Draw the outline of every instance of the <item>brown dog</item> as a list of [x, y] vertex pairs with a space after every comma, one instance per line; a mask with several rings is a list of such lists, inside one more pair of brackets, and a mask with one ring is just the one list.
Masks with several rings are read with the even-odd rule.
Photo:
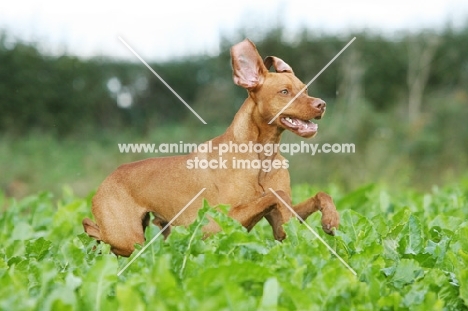
[[[285, 159], [280, 153], [242, 152], [233, 148], [220, 157], [218, 153], [196, 151], [186, 155], [149, 159], [122, 165], [103, 182], [93, 199], [92, 210], [96, 220], [96, 224], [87, 218], [83, 220], [83, 226], [88, 235], [111, 245], [111, 249], [116, 255], [128, 256], [133, 252], [135, 243], [144, 244], [144, 231], [149, 222], [149, 212], [154, 215], [154, 223], [162, 228], [202, 189], [207, 188], [171, 225], [188, 225], [194, 221], [202, 204], [202, 196], [213, 206], [228, 203], [231, 207], [227, 215], [237, 220], [249, 230], [264, 216], [271, 225], [275, 239], [281, 240], [286, 237], [281, 225], [293, 216], [290, 210], [268, 189], [272, 188], [290, 207], [291, 201], [290, 178]], [[276, 57], [267, 57], [263, 62], [252, 41], [245, 40], [232, 47], [231, 52], [234, 82], [248, 91], [248, 97], [224, 134], [209, 141], [214, 151], [225, 145], [258, 144], [279, 144], [282, 131], [288, 130], [302, 137], [310, 138], [317, 133], [317, 125], [308, 120], [321, 118], [325, 111], [325, 101], [307, 95], [306, 91], [301, 94], [272, 123], [268, 124], [305, 86], [295, 75], [288, 64]], [[332, 234], [339, 224], [339, 216], [331, 197], [323, 192], [292, 207], [303, 220], [319, 209], [322, 213], [322, 226], [325, 232]], [[232, 164], [239, 159], [247, 163], [273, 163], [271, 170], [256, 166], [248, 169], [236, 167]], [[203, 160], [207, 163], [219, 163], [218, 169], [197, 169], [194, 164]], [[218, 231], [220, 227], [212, 220], [203, 230], [208, 233]], [[268, 72], [272, 65], [276, 72]], [[162, 233], [167, 237], [169, 230]], [[225, 161], [223, 165], [217, 161]]]

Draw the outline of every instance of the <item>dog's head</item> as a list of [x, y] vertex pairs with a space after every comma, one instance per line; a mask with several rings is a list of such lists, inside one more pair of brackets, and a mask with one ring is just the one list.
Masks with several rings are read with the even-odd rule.
[[[234, 83], [248, 90], [250, 97], [256, 102], [258, 113], [265, 122], [282, 129], [286, 129], [300, 136], [308, 138], [314, 136], [317, 132], [318, 126], [310, 120], [313, 119], [320, 119], [325, 112], [326, 106], [325, 102], [321, 99], [308, 96], [305, 84], [298, 79], [289, 65], [282, 60], [273, 56], [268, 56], [263, 61], [254, 44], [250, 40], [246, 39], [231, 48], [231, 52]], [[268, 72], [271, 66], [275, 68], [275, 72]]]

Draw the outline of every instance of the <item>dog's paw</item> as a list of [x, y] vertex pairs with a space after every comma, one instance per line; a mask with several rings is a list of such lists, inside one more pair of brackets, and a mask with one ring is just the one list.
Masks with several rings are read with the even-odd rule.
[[334, 235], [335, 233], [334, 229], [335, 230], [339, 228], [340, 217], [336, 209], [322, 211], [322, 222], [321, 220], [323, 231], [330, 235]]
[[275, 230], [273, 232], [275, 240], [280, 241], [280, 242], [284, 240], [286, 238], [286, 234], [283, 229], [281, 225], [280, 227]]

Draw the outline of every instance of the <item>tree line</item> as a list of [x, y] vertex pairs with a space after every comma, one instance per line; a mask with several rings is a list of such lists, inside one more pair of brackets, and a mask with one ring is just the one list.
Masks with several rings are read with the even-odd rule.
[[[58, 136], [76, 135], [91, 131], [130, 129], [141, 135], [162, 125], [198, 122], [189, 110], [145, 67], [137, 61], [115, 61], [104, 58], [85, 59], [68, 55], [54, 56], [46, 55], [34, 44], [19, 42], [7, 44], [8, 35], [3, 33], [0, 38], [0, 131], [15, 135], [23, 135], [32, 131], [51, 133]], [[372, 111], [383, 112], [400, 109], [403, 117], [400, 122], [416, 123], [426, 114], [443, 108], [427, 108], [427, 100], [440, 96], [440, 106], [448, 106], [450, 101], [458, 100], [466, 103], [468, 86], [468, 28], [448, 28], [438, 31], [422, 31], [418, 33], [404, 33], [391, 37], [364, 31], [344, 37], [330, 34], [318, 34], [306, 29], [297, 34], [293, 40], [287, 39], [282, 28], [265, 31], [262, 39], [256, 41], [257, 47], [262, 55], [277, 55], [290, 64], [299, 78], [307, 82], [355, 35], [357, 40], [310, 87], [309, 93], [331, 102], [342, 102], [346, 105], [356, 101], [365, 101]], [[229, 48], [245, 36], [241, 33], [235, 36], [223, 37], [221, 41], [221, 53], [217, 56], [198, 55], [150, 65], [210, 124], [227, 124], [245, 98], [245, 91], [232, 83]]]

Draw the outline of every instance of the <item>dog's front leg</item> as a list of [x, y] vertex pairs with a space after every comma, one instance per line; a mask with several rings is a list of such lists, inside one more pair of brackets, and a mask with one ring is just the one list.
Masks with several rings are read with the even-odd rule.
[[340, 218], [332, 199], [328, 194], [322, 192], [318, 192], [315, 196], [308, 199], [307, 200], [296, 205], [293, 208], [298, 215], [304, 220], [308, 217], [313, 213], [317, 211], [321, 211], [322, 215], [322, 227], [325, 232], [331, 235], [335, 235], [334, 234], [333, 228], [337, 229], [339, 226]]
[[[264, 217], [268, 220], [273, 229], [274, 238], [278, 240], [283, 240], [286, 236], [282, 227], [282, 225], [290, 216], [290, 214], [277, 197], [273, 193], [269, 192], [255, 200], [251, 202], [233, 207], [229, 210], [229, 216], [238, 221], [250, 231], [255, 225], [257, 223]], [[279, 190], [275, 192], [287, 203], [290, 204], [290, 197], [283, 191]]]
[[[288, 207], [292, 206], [291, 201], [291, 196], [287, 195], [282, 191], [275, 191], [275, 193], [279, 195], [283, 200], [278, 200], [278, 205], [277, 203], [276, 208], [266, 215], [265, 217], [271, 226], [273, 231], [274, 238], [279, 241], [285, 240], [286, 234], [283, 228], [283, 224], [287, 222], [293, 215]], [[285, 206], [286, 203], [289, 206]]]

